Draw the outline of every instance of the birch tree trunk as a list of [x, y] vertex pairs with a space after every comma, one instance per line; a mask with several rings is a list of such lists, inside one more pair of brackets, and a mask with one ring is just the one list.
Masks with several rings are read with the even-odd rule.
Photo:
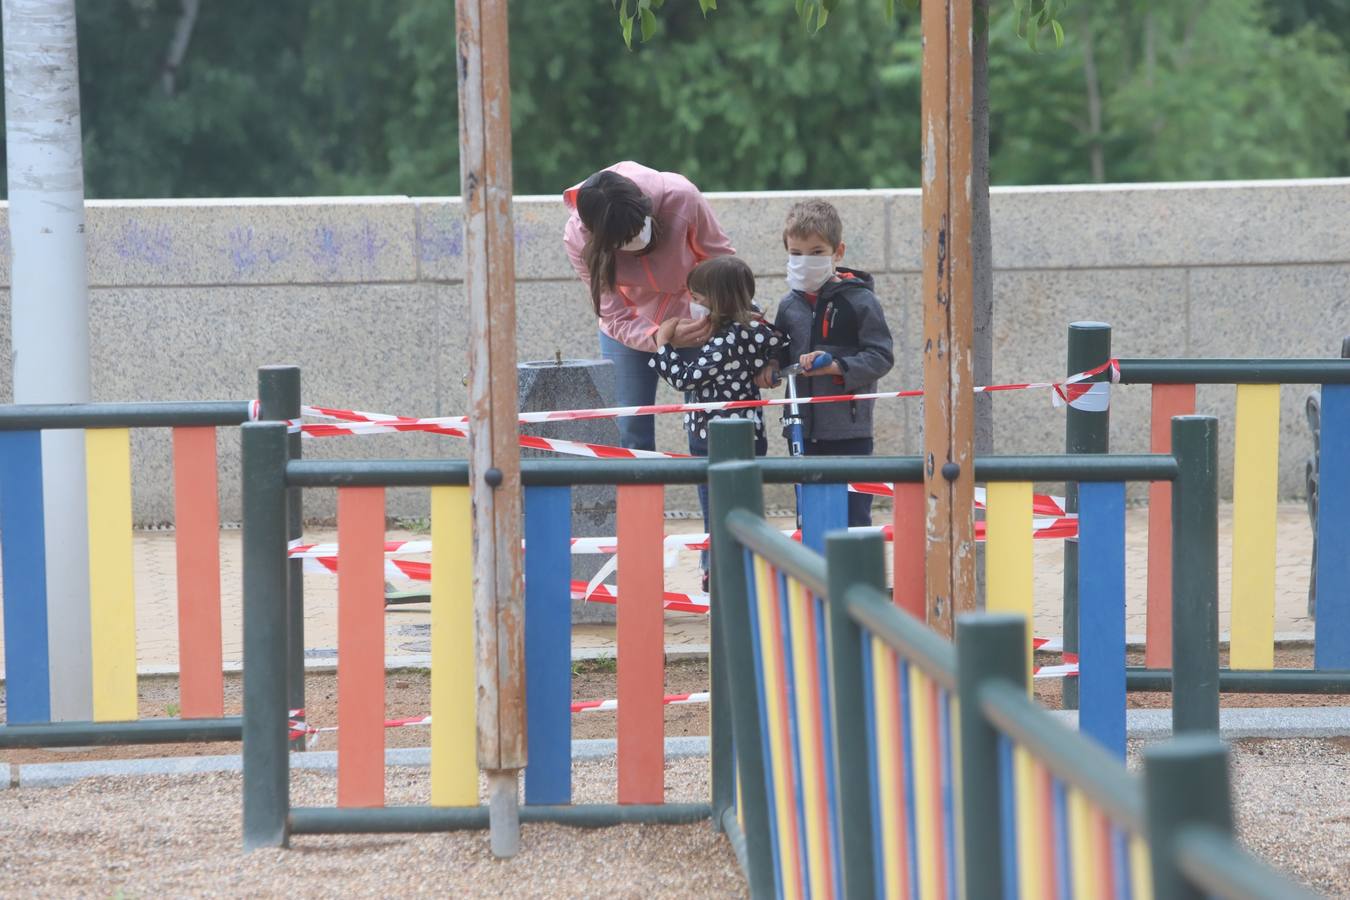
[[[90, 400], [88, 302], [85, 248], [84, 196], [75, 0], [3, 0], [3, 44], [11, 269], [13, 381], [15, 403], [84, 402]], [[52, 431], [42, 435], [49, 661], [53, 720], [90, 719], [92, 714], [84, 442], [82, 431]]]

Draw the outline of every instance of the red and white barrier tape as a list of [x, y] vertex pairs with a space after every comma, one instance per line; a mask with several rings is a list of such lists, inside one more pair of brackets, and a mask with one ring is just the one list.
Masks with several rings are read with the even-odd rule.
[[[1071, 515], [1058, 518], [1038, 517], [1033, 520], [1033, 539], [1063, 539], [1077, 536], [1077, 517]], [[668, 534], [664, 540], [666, 567], [674, 566], [677, 551], [704, 551], [711, 547], [708, 533]], [[314, 560], [336, 559], [340, 546], [335, 542], [304, 544], [297, 541], [291, 544], [289, 554], [291, 559]], [[618, 550], [617, 537], [572, 538], [571, 551], [572, 555], [616, 554]], [[432, 542], [424, 539], [384, 542], [384, 555], [389, 558], [426, 554], [432, 552]], [[849, 528], [850, 533], [879, 533], [887, 543], [893, 540], [893, 525]], [[797, 542], [802, 540], [802, 530], [783, 529], [780, 533]], [[976, 541], [985, 540], [984, 522], [976, 522]], [[313, 573], [320, 570], [309, 568]]]
[[[725, 411], [789, 405], [794, 402], [800, 405], [921, 397], [923, 390], [913, 390], [801, 397], [795, 401], [785, 398], [694, 403], [660, 404], [575, 410], [520, 412], [518, 421], [523, 424], [697, 412]], [[316, 436], [326, 436], [420, 430], [463, 429], [469, 426], [468, 416], [435, 417], [419, 419], [328, 407], [306, 406], [301, 408], [305, 415], [376, 427], [365, 428], [322, 426], [304, 426], [304, 432]], [[1090, 411], [1103, 411], [1109, 402], [1109, 382], [1079, 384], [1110, 369], [1112, 383], [1119, 380], [1119, 365], [1113, 360], [1058, 382], [1017, 383], [974, 387], [974, 392], [998, 392], [1041, 389], [1053, 389], [1053, 401], [1056, 406], [1068, 405]]]
[[[431, 581], [431, 566], [430, 562], [387, 558], [385, 562], [385, 578], [391, 578], [427, 582]], [[663, 596], [663, 608], [668, 611], [706, 614], [710, 606], [707, 593], [686, 593], [666, 591]], [[570, 584], [571, 599], [612, 604], [618, 601], [618, 591], [616, 587], [604, 584], [588, 585], [585, 581], [573, 580]], [[337, 556], [329, 557], [310, 557], [304, 559], [304, 572], [331, 574], [338, 571]]]
[[[290, 739], [306, 738], [308, 746], [313, 746], [320, 734], [336, 732], [339, 726], [316, 727], [303, 720], [304, 710], [291, 710], [288, 724]], [[1033, 671], [1033, 677], [1039, 679], [1076, 677], [1078, 673], [1078, 664], [1075, 656], [1073, 661], [1058, 665], [1038, 666]], [[573, 714], [592, 712], [609, 712], [618, 710], [618, 699], [610, 699], [572, 702], [570, 709]], [[666, 706], [704, 704], [710, 702], [710, 692], [693, 692], [663, 696], [662, 703]], [[388, 728], [431, 725], [432, 715], [386, 719], [383, 727]]]

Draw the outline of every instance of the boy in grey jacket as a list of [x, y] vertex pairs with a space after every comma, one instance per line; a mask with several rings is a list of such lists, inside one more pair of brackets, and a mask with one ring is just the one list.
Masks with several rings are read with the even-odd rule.
[[[845, 252], [838, 210], [824, 200], [808, 200], [795, 204], [788, 213], [783, 236], [788, 255], [787, 278], [791, 290], [778, 305], [775, 326], [789, 337], [789, 344], [777, 364], [782, 367], [800, 360], [804, 373], [796, 381], [799, 397], [876, 392], [878, 380], [894, 366], [893, 341], [869, 273], [838, 266]], [[873, 451], [873, 401], [849, 401], [801, 406], [806, 455], [871, 455]], [[871, 525], [871, 496], [849, 493], [849, 527]], [[766, 367], [759, 379], [762, 388], [778, 382], [777, 367]], [[813, 368], [811, 364], [823, 352], [834, 358], [829, 365]]]

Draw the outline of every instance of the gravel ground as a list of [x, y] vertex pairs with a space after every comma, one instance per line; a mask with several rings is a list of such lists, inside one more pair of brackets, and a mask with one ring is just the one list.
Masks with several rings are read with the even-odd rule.
[[1257, 855], [1327, 896], [1350, 897], [1350, 739], [1329, 740], [1243, 740], [1233, 758], [1238, 830], [1242, 842]]
[[[59, 788], [0, 791], [0, 897], [290, 897], [301, 896], [384, 897], [392, 896], [677, 898], [747, 896], [731, 847], [705, 823], [683, 826], [628, 826], [588, 831], [548, 825], [524, 825], [520, 855], [506, 862], [492, 859], [484, 832], [425, 835], [300, 836], [293, 840], [291, 850], [240, 852], [240, 780], [231, 774], [206, 776], [104, 779]], [[707, 761], [692, 759], [672, 761], [667, 768], [667, 800], [692, 801], [707, 797]], [[577, 802], [612, 801], [615, 771], [612, 760], [575, 766]], [[424, 803], [429, 790], [427, 770], [390, 769], [387, 779], [389, 804]], [[292, 778], [292, 798], [297, 805], [332, 804], [336, 789], [332, 776], [298, 771]]]
[[[299, 892], [318, 896], [371, 897], [447, 894], [454, 897], [743, 897], [746, 889], [729, 846], [704, 823], [686, 826], [623, 826], [599, 831], [526, 824], [521, 855], [508, 862], [492, 859], [484, 832], [406, 836], [300, 836], [289, 851], [240, 852], [238, 775], [98, 779], [58, 788], [0, 791], [0, 897], [278, 897]], [[1256, 855], [1329, 897], [1350, 898], [1350, 739], [1316, 740], [1243, 740], [1233, 744], [1233, 780], [1240, 840]], [[667, 801], [698, 801], [708, 796], [707, 760], [683, 758], [667, 765]], [[608, 802], [614, 798], [613, 759], [574, 766], [577, 802]], [[389, 804], [424, 804], [429, 788], [426, 769], [390, 768], [386, 779]], [[332, 805], [336, 783], [329, 773], [295, 772], [291, 783], [296, 805]], [[1138, 770], [1143, 742], [1130, 741], [1129, 768]]]
[[[1350, 738], [1328, 739], [1257, 739], [1236, 741], [1231, 744], [1231, 779], [1236, 808], [1236, 826], [1240, 843], [1256, 856], [1324, 896], [1350, 899]], [[1144, 741], [1130, 740], [1127, 753], [1127, 766], [1134, 772], [1141, 770]]]

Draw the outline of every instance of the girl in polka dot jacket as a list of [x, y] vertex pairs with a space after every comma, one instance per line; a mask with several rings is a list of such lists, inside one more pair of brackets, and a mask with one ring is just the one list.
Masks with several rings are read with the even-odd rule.
[[[657, 331], [658, 354], [650, 363], [672, 387], [685, 392], [686, 402], [712, 402], [761, 399], [753, 378], [772, 359], [780, 358], [788, 337], [764, 319], [754, 305], [755, 281], [750, 267], [736, 256], [719, 256], [704, 261], [691, 270], [686, 283], [694, 301], [708, 309], [712, 327], [711, 337], [701, 348], [677, 350], [670, 342], [679, 320], [665, 320]], [[761, 409], [698, 411], [685, 414], [690, 454], [706, 457], [708, 449], [708, 425], [710, 418], [747, 418], [755, 423], [757, 456], [768, 453]], [[699, 484], [698, 491], [706, 531], [708, 527], [707, 485]], [[701, 553], [704, 592], [708, 589], [708, 553]]]
[[[686, 402], [713, 402], [760, 399], [754, 376], [771, 360], [779, 356], [787, 338], [763, 318], [753, 304], [755, 281], [749, 265], [734, 255], [711, 258], [695, 267], [688, 276], [688, 287], [694, 300], [709, 310], [713, 334], [701, 348], [678, 350], [669, 342], [679, 321], [667, 319], [657, 332], [658, 354], [650, 363], [671, 386], [686, 393]], [[761, 409], [697, 411], [685, 415], [691, 455], [707, 455], [708, 423], [711, 418], [747, 417], [756, 425], [756, 451], [760, 456], [768, 452]]]

